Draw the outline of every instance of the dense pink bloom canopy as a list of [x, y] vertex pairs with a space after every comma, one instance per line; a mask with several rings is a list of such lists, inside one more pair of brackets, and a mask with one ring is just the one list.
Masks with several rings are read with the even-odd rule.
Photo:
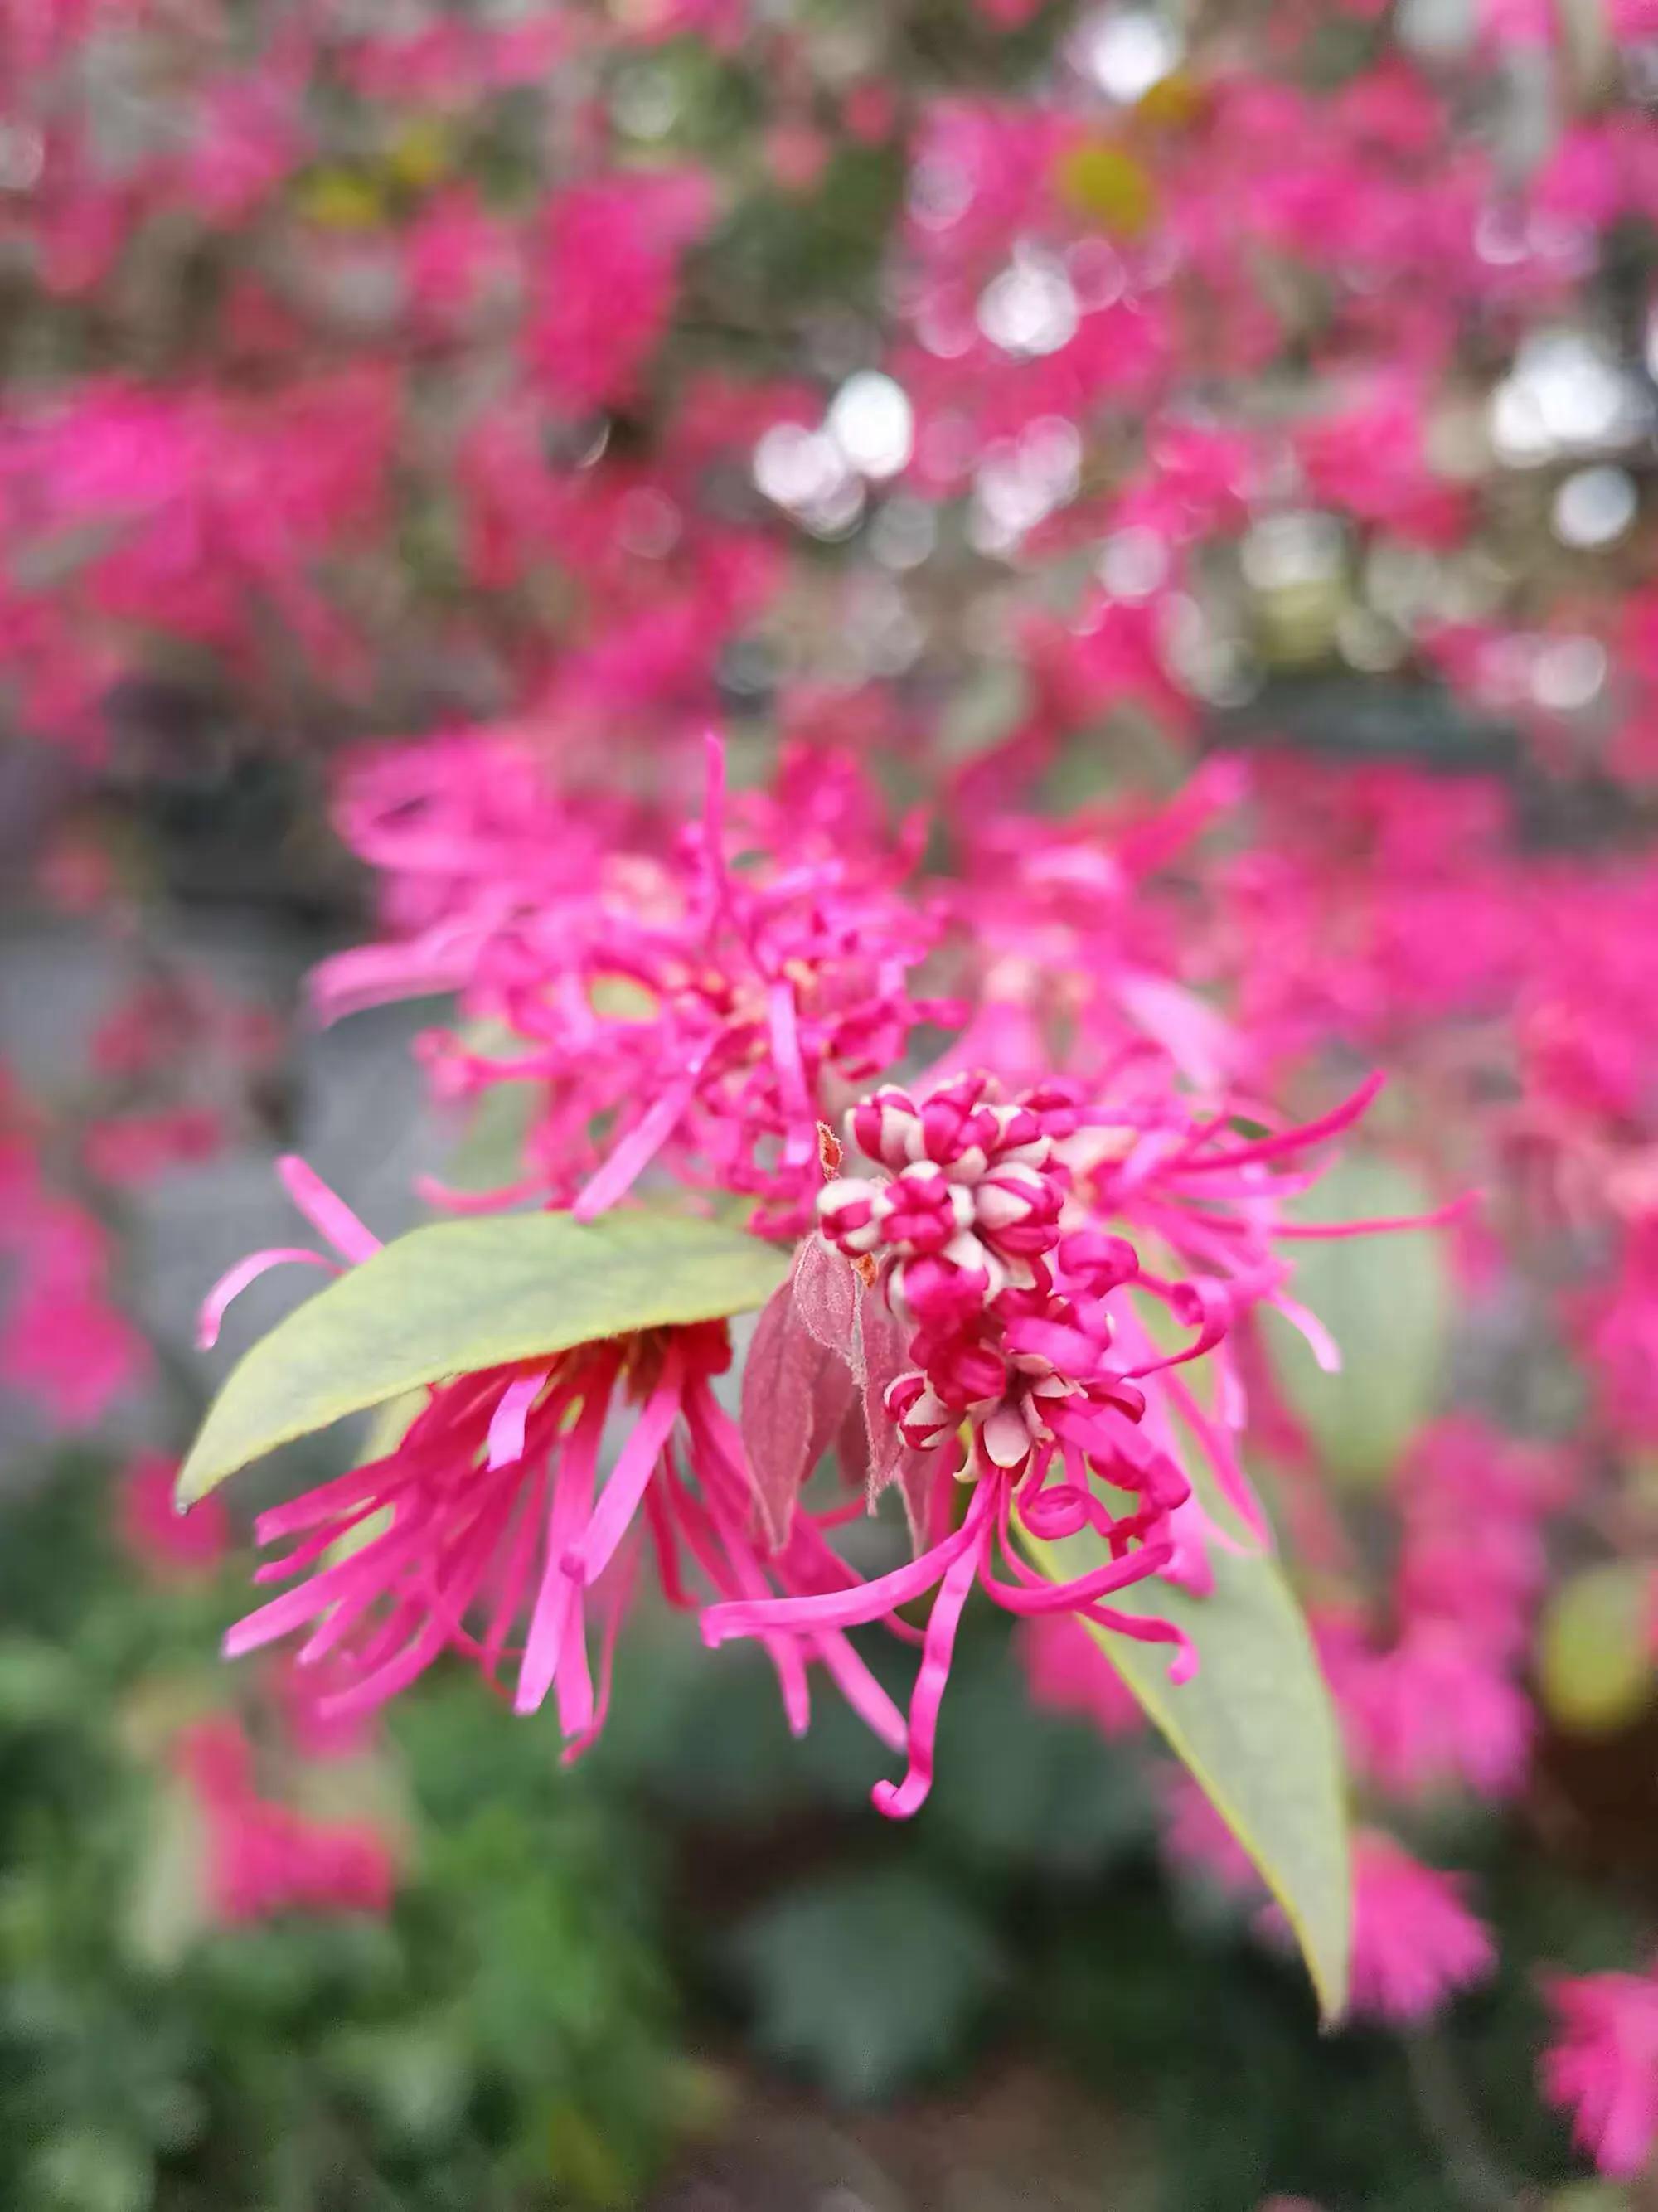
[[[258, 1516], [260, 1603], [228, 1641], [270, 1669], [317, 1755], [357, 1742], [386, 1699], [458, 1661], [581, 1751], [604, 1723], [616, 1642], [653, 1598], [766, 1654], [793, 1729], [829, 1684], [890, 1757], [882, 1810], [919, 1809], [966, 1608], [1008, 1615], [1034, 1699], [1117, 1732], [1139, 1724], [1111, 1652], [1193, 1687], [1187, 1620], [1227, 1562], [1279, 1548], [1338, 1718], [1357, 1808], [1357, 2008], [1409, 2027], [1482, 1978], [1491, 1950], [1461, 1885], [1390, 1841], [1470, 1797], [1506, 1817], [1532, 1786], [1554, 1594], [1591, 1553], [1655, 1580], [1644, 1474], [1658, 1437], [1658, 1016], [1643, 950], [1657, 937], [1658, 591], [1649, 579], [1658, 148], [1651, 125], [1653, 0], [1483, 0], [1431, 51], [1414, 9], [965, 7], [957, 42], [740, 0], [397, 9], [27, 0], [0, 19], [0, 252], [21, 369], [0, 408], [0, 703], [53, 817], [33, 877], [56, 916], [103, 912], [118, 981], [84, 1068], [0, 1099], [0, 1378], [55, 1431], [124, 1419], [160, 1365], [125, 1310], [124, 1236], [183, 1178], [277, 1121], [270, 1018], [197, 987], [154, 937], [134, 823], [273, 775], [300, 810], [282, 854], [339, 886], [305, 829], [322, 784], [374, 919], [311, 980], [314, 1017], [434, 1000], [415, 1049], [442, 1131], [485, 1139], [487, 1177], [434, 1149], [418, 1193], [440, 1211], [608, 1216], [665, 1203], [773, 1247], [785, 1284], [760, 1316], [623, 1334], [432, 1383], [357, 1466]], [[373, 1839], [319, 1836], [258, 1793], [247, 1747], [212, 1734], [181, 1754], [216, 1837], [216, 1896], [229, 1917], [383, 1894]], [[1653, 2134], [1645, 1977], [1561, 1976], [1545, 2086], [1608, 2171], [1634, 2171]], [[1309, 1289], [1322, 1241], [1432, 1227], [1442, 1337], [1400, 1375], [1382, 1260], [1375, 1306]], [[207, 1299], [202, 1336], [275, 1261], [339, 1275], [379, 1249], [349, 1204], [293, 1157], [279, 1170], [316, 1237], [233, 1264]], [[1414, 1433], [1358, 1484], [1316, 1431], [1304, 1353], [1412, 1402]], [[131, 1467], [115, 1520], [145, 1572], [206, 1576], [228, 1536], [217, 1502], [171, 1522], [160, 1458]], [[1166, 1801], [1166, 1857], [1239, 1892], [1255, 1881], [1238, 1842], [1189, 1782]], [[1327, 1220], [1315, 1187], [1340, 1159], [1420, 1194]]]

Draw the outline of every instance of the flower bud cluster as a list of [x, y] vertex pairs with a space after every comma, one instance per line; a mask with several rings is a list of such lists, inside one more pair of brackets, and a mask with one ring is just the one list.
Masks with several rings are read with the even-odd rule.
[[1027, 1104], [1000, 1103], [991, 1078], [960, 1077], [918, 1107], [906, 1091], [887, 1085], [849, 1110], [845, 1125], [848, 1141], [883, 1170], [869, 1177], [844, 1176], [828, 1183], [818, 1198], [818, 1220], [825, 1237], [849, 1256], [892, 1261], [889, 1291], [895, 1311], [913, 1325], [934, 1326], [958, 1320], [991, 1303], [1006, 1288], [1035, 1285], [1034, 1261], [1056, 1244], [1066, 1185], [1041, 1116]]
[[1102, 1297], [1138, 1272], [1137, 1255], [1125, 1240], [1090, 1229], [1067, 1231], [1062, 1221], [1070, 1179], [1054, 1145], [1075, 1126], [1072, 1102], [1042, 1092], [1005, 1102], [991, 1077], [962, 1075], [918, 1103], [905, 1090], [887, 1086], [854, 1106], [846, 1116], [846, 1137], [876, 1171], [831, 1180], [818, 1196], [819, 1224], [826, 1240], [849, 1257], [875, 1266], [890, 1307], [908, 1328], [913, 1368], [894, 1378], [884, 1393], [887, 1410], [910, 1447], [927, 1450], [970, 1426], [978, 1449], [974, 1458], [1011, 1474], [1024, 1468], [1035, 1447], [1053, 1443], [1062, 1407], [1080, 1413], [1107, 1404], [1136, 1419], [1144, 1407], [1139, 1391], [1107, 1364], [1112, 1330]]

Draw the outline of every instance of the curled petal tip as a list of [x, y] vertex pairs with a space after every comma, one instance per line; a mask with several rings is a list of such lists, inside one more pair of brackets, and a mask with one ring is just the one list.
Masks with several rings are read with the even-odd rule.
[[885, 1779], [878, 1782], [872, 1790], [872, 1803], [886, 1818], [896, 1820], [910, 1820], [919, 1811], [930, 1790], [931, 1777], [920, 1790], [912, 1790], [908, 1782], [896, 1783]]

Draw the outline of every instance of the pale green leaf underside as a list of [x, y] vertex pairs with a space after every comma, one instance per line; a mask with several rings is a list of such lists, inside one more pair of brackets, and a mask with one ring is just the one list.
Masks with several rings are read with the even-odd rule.
[[580, 1224], [568, 1213], [524, 1214], [434, 1223], [396, 1240], [297, 1308], [241, 1358], [214, 1402], [179, 1474], [176, 1495], [181, 1506], [193, 1503], [240, 1467], [288, 1442], [434, 1382], [641, 1329], [719, 1318], [761, 1306], [786, 1276], [789, 1256], [734, 1228], [687, 1217], [623, 1212]]
[[[1259, 1553], [1238, 1558], [1211, 1546], [1216, 1587], [1201, 1600], [1156, 1579], [1112, 1597], [1111, 1606], [1125, 1612], [1169, 1617], [1191, 1638], [1200, 1656], [1197, 1675], [1178, 1688], [1168, 1681], [1169, 1648], [1090, 1629], [1133, 1693], [1242, 1845], [1286, 1915], [1307, 1962], [1327, 2023], [1339, 2020], [1346, 2004], [1351, 1916], [1349, 1844], [1343, 1772], [1333, 1711], [1301, 1613], [1275, 1561]], [[1021, 1536], [1033, 1563], [1054, 1579], [1067, 1579], [1104, 1560], [1102, 1540], [1085, 1534], [1049, 1545]]]

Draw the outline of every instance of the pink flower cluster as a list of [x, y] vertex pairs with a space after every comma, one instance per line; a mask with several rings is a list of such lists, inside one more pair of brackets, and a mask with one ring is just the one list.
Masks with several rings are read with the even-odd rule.
[[[909, 975], [939, 940], [942, 926], [907, 882], [915, 861], [914, 834], [885, 839], [867, 787], [849, 761], [803, 752], [785, 758], [775, 792], [726, 806], [723, 754], [712, 740], [704, 821], [665, 841], [659, 823], [612, 822], [554, 795], [528, 737], [460, 738], [374, 763], [349, 784], [340, 815], [348, 836], [386, 875], [386, 908], [398, 936], [335, 957], [318, 971], [313, 995], [325, 1018], [383, 999], [453, 989], [470, 1029], [429, 1034], [420, 1048], [442, 1097], [463, 1102], [505, 1083], [533, 1103], [524, 1183], [495, 1199], [536, 1194], [591, 1215], [617, 1201], [664, 1150], [691, 1186], [741, 1191], [765, 1202], [763, 1226], [781, 1234], [805, 1225], [818, 1181], [817, 1118], [897, 1058], [919, 1023], [951, 1020], [958, 1004], [945, 995], [912, 993]], [[480, 1029], [507, 1036], [506, 1049], [481, 1049]]]
[[1602, 2172], [1621, 2179], [1634, 2179], [1648, 2163], [1658, 2138], [1658, 1975], [1610, 1972], [1549, 1978], [1545, 1989], [1553, 2015], [1554, 2039], [1544, 2056], [1540, 2077], [1547, 2101], [1573, 2115], [1576, 2138]]
[[[903, 1365], [879, 1388], [879, 1407], [900, 1447], [884, 1473], [903, 1480], [920, 1549], [913, 1565], [841, 1594], [716, 1606], [704, 1617], [705, 1640], [878, 1621], [937, 1586], [910, 1713], [908, 1771], [902, 1784], [878, 1786], [877, 1806], [898, 1817], [916, 1811], [931, 1786], [936, 1725], [962, 1610], [975, 1583], [1009, 1611], [1029, 1617], [1072, 1612], [1129, 1637], [1175, 1644], [1175, 1677], [1188, 1674], [1194, 1660], [1179, 1630], [1156, 1617], [1127, 1613], [1105, 1601], [1173, 1562], [1168, 1517], [1191, 1493], [1177, 1464], [1133, 1435], [1145, 1403], [1134, 1374], [1107, 1361], [1113, 1333], [1104, 1297], [1139, 1270], [1133, 1249], [1121, 1237], [1084, 1230], [1060, 1237], [1066, 1178], [1054, 1160], [1053, 1126], [1074, 1127], [1075, 1106], [1036, 1097], [1004, 1103], [987, 1077], [958, 1077], [918, 1103], [896, 1087], [878, 1091], [847, 1113], [847, 1136], [885, 1175], [832, 1179], [817, 1197], [823, 1237], [863, 1272], [858, 1279], [897, 1323]], [[1090, 1530], [1105, 1540], [1106, 1563], [1054, 1583], [1024, 1561], [1013, 1527], [1018, 1527], [1043, 1543]], [[959, 1528], [950, 1528], [952, 1480], [971, 1485], [971, 1499]], [[1102, 1492], [1128, 1493], [1133, 1510], [1114, 1511]], [[998, 1548], [1013, 1579], [994, 1573]]]
[[[901, 1055], [921, 1022], [952, 1020], [987, 1046], [1001, 1031], [960, 999], [915, 994], [910, 969], [930, 957], [979, 996], [981, 968], [1041, 914], [1052, 944], [1075, 927], [1039, 869], [1011, 879], [981, 937], [929, 884], [908, 884], [914, 838], [886, 848], [865, 782], [835, 755], [786, 757], [773, 791], [727, 800], [721, 746], [709, 743], [706, 807], [695, 828], [618, 848], [583, 811], [554, 845], [562, 808], [519, 753], [467, 740], [371, 767], [347, 819], [391, 872], [389, 906], [406, 933], [330, 963], [318, 986], [331, 1008], [445, 981], [513, 1042], [504, 1056], [438, 1037], [427, 1052], [442, 1089], [523, 1083], [530, 1097], [526, 1182], [467, 1205], [547, 1194], [592, 1219], [649, 1174], [756, 1200], [754, 1231], [804, 1243], [750, 1351], [739, 1431], [710, 1388], [731, 1352], [723, 1325], [651, 1334], [441, 1384], [384, 1456], [259, 1521], [260, 1540], [293, 1543], [260, 1577], [300, 1582], [232, 1632], [238, 1652], [299, 1631], [334, 1712], [367, 1711], [452, 1650], [495, 1674], [512, 1662], [519, 1711], [555, 1696], [572, 1754], [603, 1723], [614, 1639], [644, 1559], [671, 1604], [698, 1603], [708, 1642], [758, 1637], [774, 1663], [792, 1725], [805, 1726], [807, 1670], [820, 1663], [883, 1741], [907, 1749], [906, 1778], [877, 1792], [884, 1810], [913, 1813], [931, 1785], [936, 1724], [962, 1610], [974, 1585], [1023, 1619], [1072, 1614], [1122, 1636], [1171, 1644], [1180, 1680], [1193, 1656], [1154, 1599], [1160, 1573], [1206, 1589], [1211, 1546], [1268, 1540], [1236, 1449], [1243, 1399], [1236, 1357], [1256, 1307], [1270, 1304], [1334, 1358], [1316, 1322], [1288, 1293], [1285, 1204], [1313, 1179], [1312, 1153], [1361, 1115], [1375, 1085], [1300, 1127], [1250, 1103], [1264, 1133], [1240, 1139], [1225, 1099], [1201, 1107], [1172, 1083], [1172, 1051], [1193, 1034], [1179, 991], [1139, 969], [1106, 1000], [1127, 1042], [1092, 1081], [1059, 1078], [1011, 1092], [983, 1067], [854, 1097], [857, 1077]], [[847, 1474], [901, 1486], [917, 1545], [911, 1564], [863, 1581], [829, 1540], [854, 1504], [810, 1505], [799, 1494], [820, 1453], [838, 1438]], [[903, 1608], [937, 1590], [907, 1722], [847, 1639], [877, 1622], [908, 1635]], [[291, 1194], [349, 1265], [370, 1256], [377, 1241], [299, 1161], [282, 1168]], [[322, 1255], [284, 1249], [239, 1264], [208, 1299], [204, 1341], [238, 1291], [273, 1261]], [[599, 1443], [613, 1413], [639, 1408], [623, 1452], [600, 1486]], [[855, 1176], [823, 1124], [852, 1091], [844, 1130], [871, 1172]], [[1169, 1273], [1142, 1267], [1135, 1236], [1154, 1243]], [[1085, 1536], [1089, 1562], [1067, 1574], [1063, 1546]], [[1194, 1455], [1215, 1486], [1206, 1504], [1187, 1470]]]
[[1392, 1580], [1393, 1634], [1378, 1641], [1333, 1607], [1319, 1618], [1321, 1655], [1346, 1726], [1350, 1754], [1357, 1771], [1394, 1798], [1410, 1802], [1458, 1784], [1491, 1798], [1516, 1795], [1526, 1778], [1534, 1715], [1521, 1680], [1530, 1656], [1536, 1610], [1547, 1578], [1543, 1523], [1571, 1494], [1568, 1472], [1558, 1457], [1518, 1445], [1465, 1415], [1424, 1431], [1399, 1478], [1400, 1550]]
[[[1356, 2018], [1399, 2030], [1434, 2018], [1456, 1994], [1488, 1978], [1496, 1963], [1496, 1951], [1489, 1930], [1468, 1907], [1464, 1879], [1424, 1865], [1383, 1831], [1363, 1826], [1354, 1833], [1352, 1861], [1351, 2004]], [[1260, 1898], [1261, 1884], [1256, 1870], [1188, 1775], [1172, 1776], [1164, 1806], [1163, 1851], [1180, 1874], [1200, 1878], [1244, 1904]], [[1265, 1905], [1254, 1923], [1262, 1937], [1280, 1944], [1288, 1937], [1288, 1924], [1277, 1905]]]
[[0, 1249], [9, 1262], [8, 1303], [0, 1329], [0, 1377], [39, 1406], [53, 1426], [72, 1431], [95, 1426], [112, 1401], [148, 1377], [151, 1358], [145, 1340], [122, 1311], [113, 1291], [117, 1254], [112, 1237], [85, 1206], [56, 1186], [42, 1158], [42, 1121], [0, 1070]]
[[254, 1923], [288, 1912], [383, 1914], [390, 1908], [397, 1877], [394, 1858], [385, 1836], [367, 1821], [321, 1821], [258, 1793], [252, 1747], [239, 1723], [228, 1717], [198, 1722], [183, 1734], [173, 1752], [174, 1766], [191, 1793], [205, 1827], [205, 1882], [213, 1918], [227, 1927]]

